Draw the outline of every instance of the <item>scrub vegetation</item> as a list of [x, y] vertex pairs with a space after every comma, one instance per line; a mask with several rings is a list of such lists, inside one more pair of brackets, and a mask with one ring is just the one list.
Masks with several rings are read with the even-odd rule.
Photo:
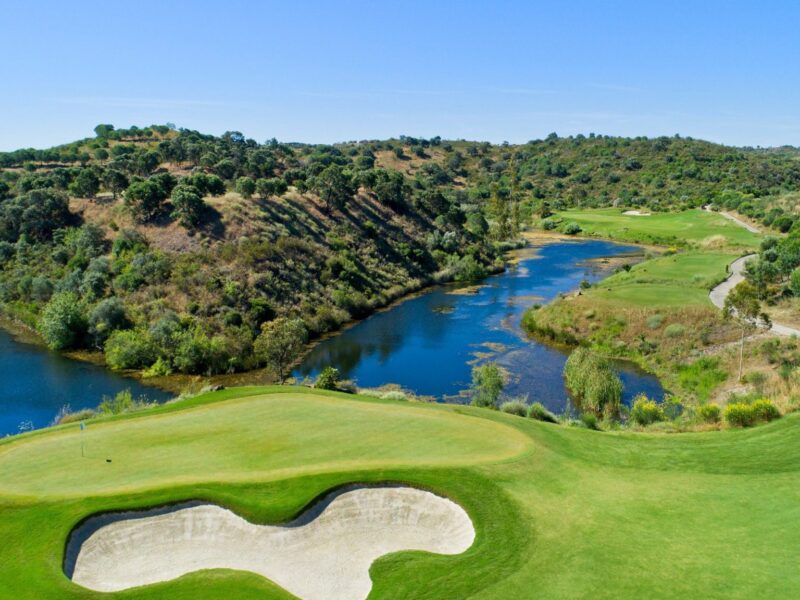
[[[0, 441], [0, 581], [7, 596], [40, 600], [94, 598], [96, 594], [71, 583], [61, 569], [68, 532], [82, 519], [99, 511], [149, 507], [196, 497], [219, 504], [256, 523], [278, 523], [292, 518], [328, 489], [351, 482], [399, 481], [429, 489], [453, 499], [467, 510], [477, 530], [474, 546], [460, 556], [445, 556], [410, 552], [384, 557], [374, 564], [372, 598], [653, 597], [795, 597], [800, 589], [800, 576], [785, 550], [796, 545], [800, 515], [797, 499], [800, 432], [795, 414], [759, 427], [675, 436], [622, 432], [599, 433], [582, 428], [561, 426], [481, 408], [390, 401], [287, 387], [230, 389], [154, 408], [144, 413], [91, 420], [82, 433], [76, 423]], [[217, 569], [195, 573], [173, 581], [123, 592], [124, 598], [289, 598], [288, 594], [256, 575]], [[86, 446], [81, 459], [81, 435]]]
[[[0, 154], [0, 307], [5, 314], [37, 330], [54, 350], [97, 350], [113, 368], [142, 370], [145, 375], [226, 373], [268, 366], [278, 380], [287, 362], [264, 350], [264, 329], [275, 319], [301, 320], [293, 360], [305, 342], [437, 280], [474, 280], [502, 267], [502, 253], [524, 228], [540, 218], [545, 228], [678, 245], [719, 245], [718, 233], [729, 248], [752, 246], [753, 235], [693, 209], [708, 203], [734, 208], [783, 231], [792, 214], [786, 197], [800, 187], [800, 163], [795, 149], [763, 150], [732, 148], [686, 138], [615, 138], [595, 135], [561, 138], [555, 134], [519, 146], [405, 137], [327, 145], [284, 144], [272, 139], [261, 144], [235, 131], [218, 137], [167, 126], [120, 129], [101, 123], [93, 137], [45, 150], [24, 149]], [[640, 218], [636, 233], [621, 231], [614, 209], [587, 213], [586, 209], [611, 206], [662, 213]]]
[[[546, 307], [532, 307], [522, 321], [532, 335], [567, 345], [582, 345], [601, 355], [629, 359], [658, 374], [670, 393], [660, 416], [648, 398], [637, 399], [627, 416], [627, 424], [668, 430], [732, 426], [750, 426], [769, 419], [753, 417], [751, 407], [761, 403], [775, 414], [797, 410], [800, 406], [800, 380], [795, 340], [762, 339], [755, 324], [762, 310], [777, 297], [791, 294], [791, 276], [800, 259], [792, 250], [795, 233], [762, 237], [712, 211], [690, 210], [674, 213], [635, 212], [618, 209], [571, 210], [549, 216], [550, 220], [580, 223], [582, 234], [658, 245], [643, 262], [618, 268], [616, 273], [596, 284], [563, 296]], [[750, 264], [747, 273], [752, 284], [740, 284], [728, 298], [724, 312], [711, 304], [708, 291], [728, 277], [727, 266], [742, 254], [758, 252], [759, 258]], [[721, 415], [720, 406], [729, 402], [739, 408]], [[587, 351], [579, 349], [573, 356]]]

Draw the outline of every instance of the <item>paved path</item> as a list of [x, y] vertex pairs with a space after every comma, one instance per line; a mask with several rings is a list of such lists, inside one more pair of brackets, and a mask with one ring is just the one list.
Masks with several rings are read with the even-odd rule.
[[[743, 272], [747, 262], [758, 255], [750, 254], [736, 260], [729, 265], [730, 274], [728, 278], [710, 291], [709, 296], [712, 303], [719, 308], [723, 308], [727, 296], [736, 285], [745, 279]], [[800, 329], [777, 323], [772, 323], [770, 332], [783, 336], [796, 336], [800, 337]]]
[[739, 225], [744, 228], [753, 233], [760, 233], [760, 229], [753, 225], [752, 225], [737, 217], [727, 212], [721, 211], [712, 211], [709, 205], [703, 207], [705, 211], [710, 212], [721, 215], [723, 217]]

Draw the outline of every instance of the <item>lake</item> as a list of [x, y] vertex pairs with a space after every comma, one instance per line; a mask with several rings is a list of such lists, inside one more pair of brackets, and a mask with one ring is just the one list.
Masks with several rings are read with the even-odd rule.
[[0, 330], [0, 436], [19, 432], [21, 427], [41, 428], [50, 424], [63, 406], [69, 404], [72, 410], [97, 407], [104, 395], [114, 395], [121, 390], [130, 389], [135, 397], [145, 396], [154, 401], [163, 401], [175, 396], [159, 389], [143, 385], [136, 380], [120, 376], [97, 365], [64, 357], [39, 346], [18, 342], [7, 332]]
[[[510, 396], [527, 396], [529, 402], [538, 401], [554, 412], [562, 413], [569, 408], [568, 396], [563, 383], [562, 371], [568, 352], [528, 339], [520, 325], [522, 314], [531, 304], [548, 302], [560, 294], [577, 289], [582, 280], [596, 281], [608, 274], [608, 268], [596, 259], [642, 252], [635, 247], [594, 240], [578, 240], [548, 244], [534, 250], [521, 251], [518, 261], [505, 272], [487, 279], [472, 293], [464, 293], [467, 286], [450, 285], [437, 287], [373, 315], [338, 334], [323, 340], [313, 348], [294, 374], [297, 378], [314, 377], [327, 365], [336, 366], [343, 378], [352, 379], [362, 388], [394, 383], [421, 395], [433, 396], [442, 401], [467, 401], [460, 393], [469, 387], [473, 365], [492, 359], [509, 371], [511, 377], [504, 391]], [[624, 384], [624, 401], [629, 403], [640, 391], [661, 401], [664, 392], [657, 378], [626, 362], [617, 362], [617, 367]]]

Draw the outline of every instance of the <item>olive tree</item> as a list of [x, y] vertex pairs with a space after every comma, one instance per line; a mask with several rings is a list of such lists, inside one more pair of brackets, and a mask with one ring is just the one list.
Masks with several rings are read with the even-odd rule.
[[475, 406], [495, 408], [498, 399], [505, 385], [503, 376], [497, 364], [493, 362], [489, 362], [483, 365], [472, 368], [472, 383], [471, 387], [472, 399], [471, 404]]
[[278, 373], [280, 383], [284, 382], [286, 369], [300, 352], [307, 341], [308, 333], [303, 320], [298, 318], [291, 319], [284, 317], [280, 317], [262, 325], [262, 331], [256, 339], [254, 345], [255, 354], [262, 362], [275, 369]]
[[749, 327], [757, 326], [760, 316], [766, 325], [770, 326], [769, 318], [761, 313], [761, 307], [758, 297], [757, 289], [747, 281], [742, 281], [733, 288], [727, 295], [723, 308], [723, 312], [726, 318], [735, 320], [739, 323], [741, 330], [738, 378], [742, 378], [744, 340], [746, 331]]

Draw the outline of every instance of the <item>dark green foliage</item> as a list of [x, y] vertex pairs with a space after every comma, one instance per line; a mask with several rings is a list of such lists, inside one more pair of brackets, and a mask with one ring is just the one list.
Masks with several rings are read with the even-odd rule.
[[200, 192], [192, 186], [182, 184], [178, 186], [173, 190], [171, 199], [173, 207], [172, 216], [178, 220], [180, 224], [189, 229], [195, 229], [201, 224], [206, 205]]
[[239, 178], [236, 182], [236, 190], [242, 197], [246, 198], [250, 198], [256, 191], [256, 182], [250, 177], [245, 176]]
[[291, 319], [280, 317], [264, 324], [258, 337], [255, 341], [254, 348], [258, 358], [277, 372], [280, 382], [284, 381], [286, 368], [297, 356], [307, 341], [308, 334], [306, 326], [301, 319]]
[[117, 330], [125, 328], [130, 326], [130, 321], [128, 320], [123, 302], [117, 297], [106, 299], [97, 304], [92, 310], [89, 315], [88, 324], [88, 331], [93, 343], [98, 349], [102, 349], [110, 335]]
[[146, 222], [152, 220], [160, 214], [163, 208], [163, 204], [169, 193], [157, 182], [153, 178], [135, 182], [125, 191], [125, 200], [135, 218], [142, 222]]
[[143, 369], [151, 365], [158, 357], [158, 350], [147, 332], [139, 330], [118, 330], [111, 334], [105, 344], [106, 363], [113, 369]]
[[472, 405], [484, 407], [495, 408], [498, 399], [505, 385], [504, 378], [497, 364], [492, 361], [481, 366], [472, 367], [472, 384], [471, 388], [472, 400]]
[[100, 186], [100, 179], [93, 168], [83, 168], [69, 186], [69, 191], [70, 195], [81, 197], [92, 198], [97, 194]]
[[33, 241], [42, 242], [50, 241], [55, 230], [65, 227], [73, 222], [74, 218], [69, 209], [67, 196], [62, 192], [50, 189], [36, 189], [28, 192], [14, 199], [0, 203], [0, 239], [12, 242], [17, 241], [22, 234]]
[[283, 178], [272, 177], [274, 178], [261, 178], [256, 181], [256, 191], [259, 196], [264, 199], [274, 196], [279, 196], [287, 191], [288, 187]]
[[43, 310], [39, 323], [39, 330], [48, 346], [52, 349], [57, 350], [69, 349], [78, 345], [86, 331], [86, 322], [84, 314], [84, 308], [77, 295], [71, 292], [65, 292], [54, 295]]
[[333, 390], [337, 390], [340, 379], [340, 373], [335, 367], [327, 366], [320, 373], [315, 383], [314, 387], [318, 389]]
[[527, 416], [528, 411], [528, 407], [523, 401], [519, 400], [508, 400], [510, 401], [503, 402], [500, 406], [500, 411], [505, 413], [523, 417]]
[[342, 210], [348, 201], [352, 199], [356, 189], [352, 179], [351, 174], [339, 165], [334, 164], [327, 167], [317, 176], [313, 180], [313, 188], [325, 203], [326, 210], [330, 212], [332, 205]]
[[581, 347], [573, 350], [565, 364], [564, 371], [565, 384], [582, 411], [614, 418], [618, 416], [621, 401], [623, 386], [618, 374], [613, 370], [609, 361], [585, 348]]
[[527, 416], [530, 418], [541, 421], [552, 423], [557, 423], [558, 421], [557, 417], [539, 402], [534, 402], [529, 406]]

